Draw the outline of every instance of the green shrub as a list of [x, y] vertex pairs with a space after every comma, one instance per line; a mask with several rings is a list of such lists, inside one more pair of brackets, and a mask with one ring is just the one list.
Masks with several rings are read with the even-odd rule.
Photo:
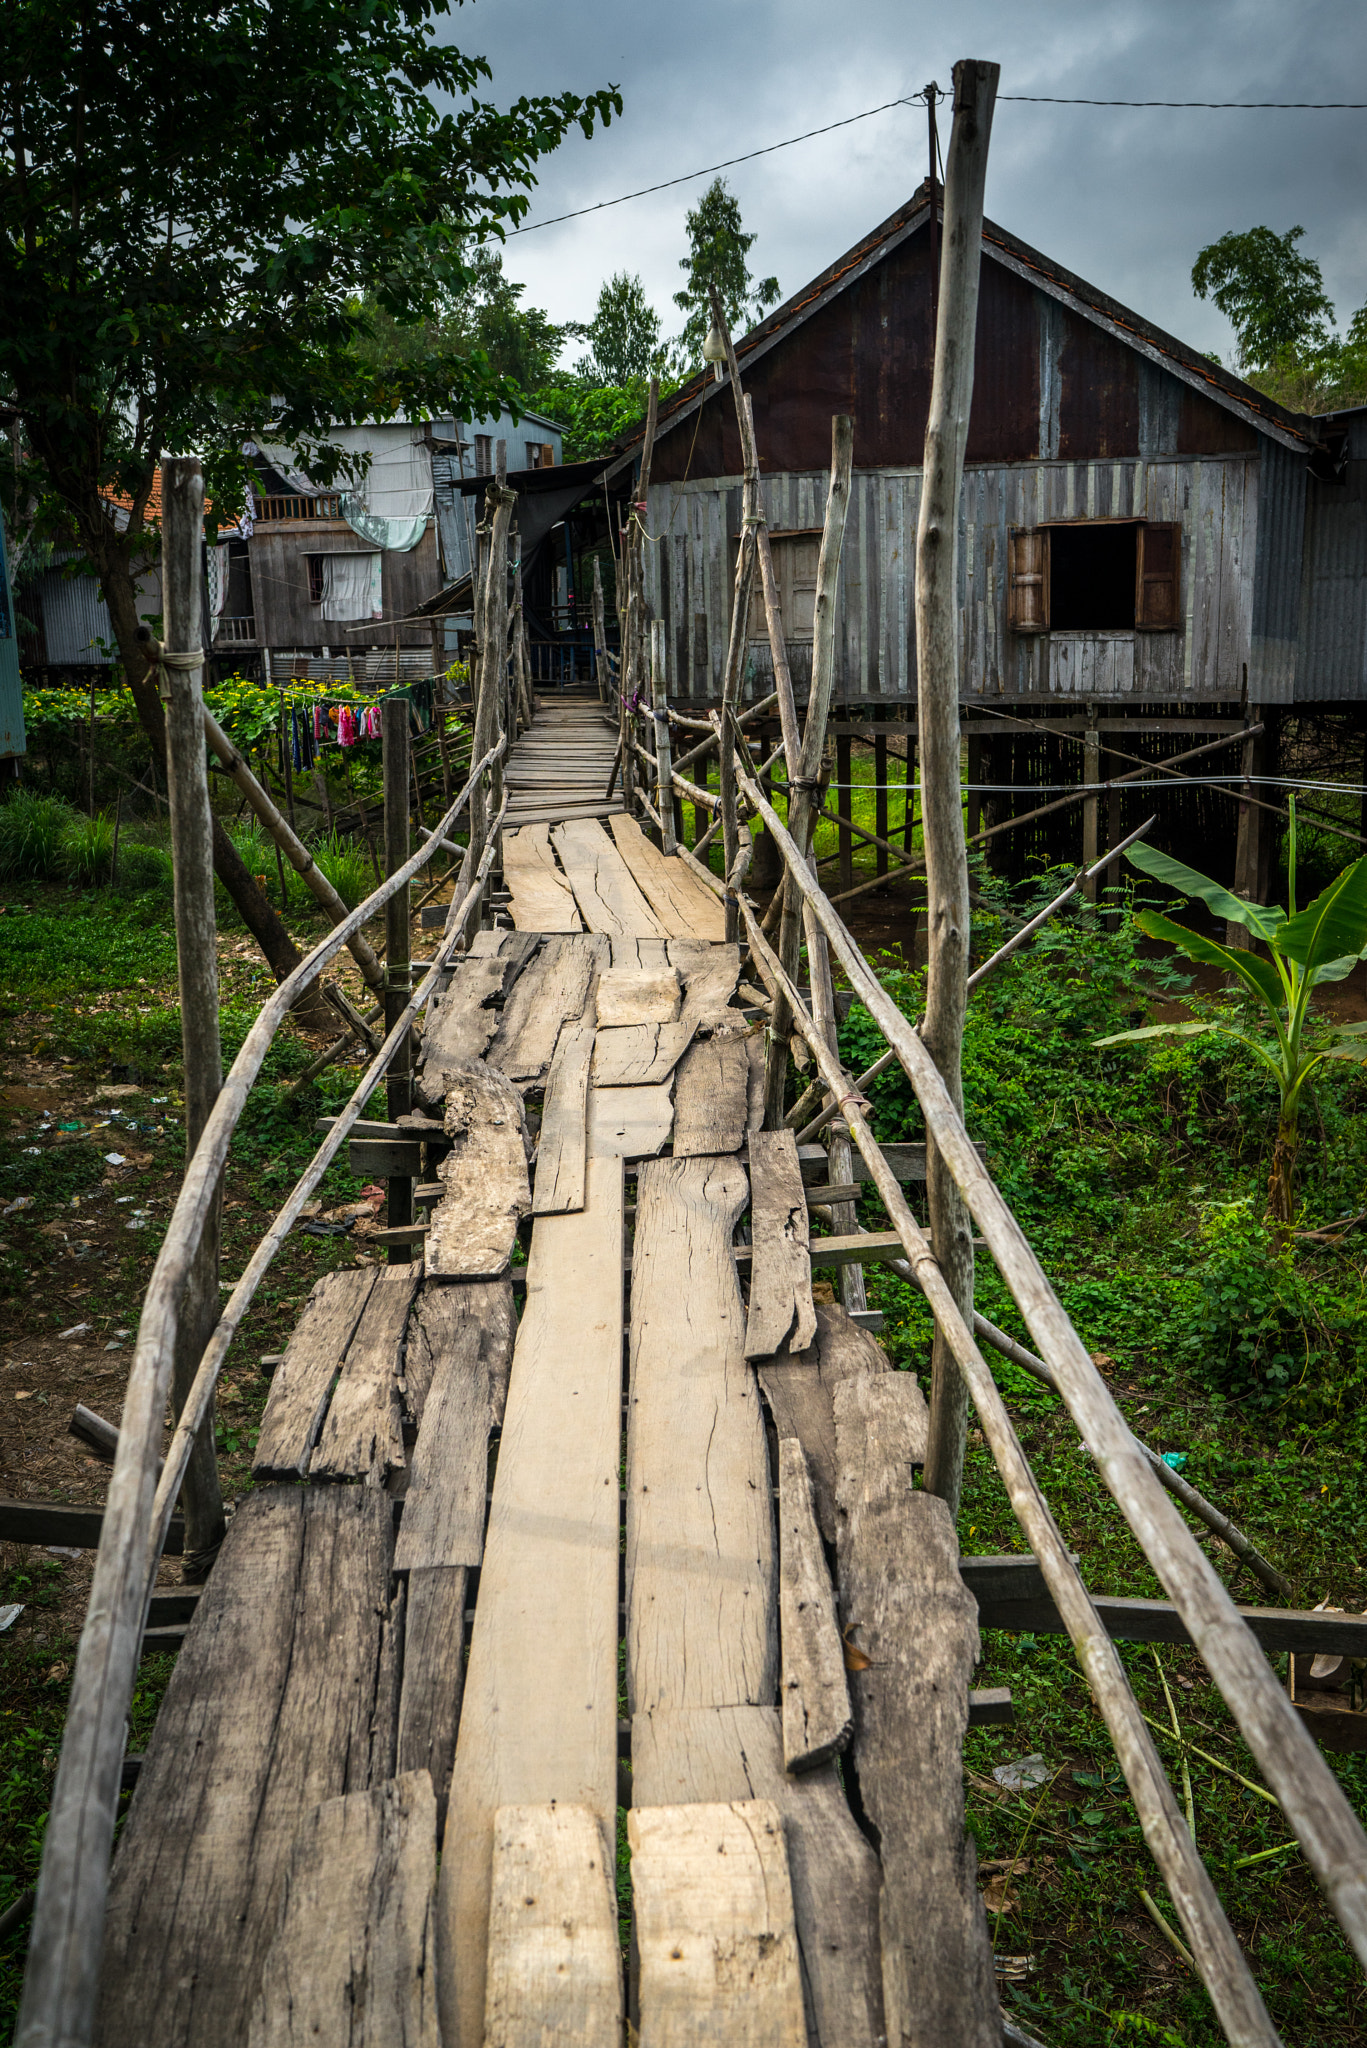
[[40, 880], [55, 879], [61, 871], [62, 845], [74, 815], [61, 799], [20, 788], [0, 808], [0, 874], [7, 878]]
[[375, 887], [374, 874], [367, 851], [353, 839], [334, 831], [316, 842], [311, 849], [317, 866], [336, 891], [348, 908], [355, 908]]
[[174, 879], [173, 862], [169, 847], [152, 841], [124, 836], [120, 841], [115, 881], [119, 891], [131, 894], [145, 894], [162, 898], [169, 902], [173, 895]]
[[275, 845], [258, 820], [252, 819], [236, 822], [228, 827], [229, 835], [248, 870], [255, 878], [270, 874], [275, 862]]
[[71, 881], [89, 887], [109, 878], [115, 838], [114, 820], [106, 813], [97, 813], [92, 817], [75, 813], [68, 816], [59, 851], [60, 867]]

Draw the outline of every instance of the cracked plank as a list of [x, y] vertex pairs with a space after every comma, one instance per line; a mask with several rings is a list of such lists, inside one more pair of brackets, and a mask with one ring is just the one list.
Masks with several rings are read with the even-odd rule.
[[616, 847], [664, 930], [671, 936], [721, 942], [725, 937], [725, 912], [719, 898], [676, 856], [667, 856], [646, 837], [636, 821], [623, 813], [610, 818], [610, 828]]
[[609, 963], [609, 941], [599, 936], [580, 934], [550, 937], [532, 965], [521, 975], [504, 1008], [502, 1019], [487, 1054], [488, 1064], [521, 1086], [538, 1087], [544, 1082], [564, 1021], [592, 1017], [594, 993], [600, 969]]
[[615, 1863], [604, 1819], [588, 1807], [563, 1804], [507, 1806], [498, 1810], [494, 1828], [484, 2041], [494, 2048], [619, 2048], [622, 2018], [621, 1959], [618, 1938]]
[[680, 1062], [675, 1083], [674, 1153], [679, 1158], [737, 1152], [746, 1135], [749, 1103], [750, 1059], [745, 1036], [713, 1036], [692, 1044]]
[[517, 930], [544, 933], [578, 932], [583, 928], [568, 881], [559, 870], [549, 843], [546, 822], [524, 824], [520, 829], [505, 830], [503, 837], [503, 865], [505, 881], [510, 891], [509, 912]]
[[815, 1309], [817, 1329], [813, 1344], [803, 1353], [767, 1362], [759, 1367], [759, 1379], [780, 1439], [793, 1436], [801, 1442], [809, 1463], [818, 1523], [826, 1543], [835, 1544], [837, 1532], [835, 1497], [837, 1453], [833, 1403], [834, 1389], [845, 1379], [856, 1374], [885, 1374], [890, 1370], [886, 1354], [869, 1333], [851, 1322], [843, 1306], [818, 1303]]
[[631, 1025], [598, 1030], [593, 1052], [593, 1078], [596, 1088], [655, 1085], [668, 1080], [692, 1038], [692, 1026], [682, 1022]]
[[815, 1519], [809, 1472], [801, 1444], [793, 1437], [779, 1441], [779, 1483], [781, 1691], [785, 1766], [790, 1772], [810, 1769], [845, 1747], [853, 1722], [837, 1623], [835, 1595]]
[[817, 1328], [812, 1295], [808, 1213], [794, 1133], [788, 1130], [750, 1133], [748, 1148], [751, 1192], [752, 1263], [745, 1347], [746, 1358], [767, 1357], [785, 1348], [800, 1353], [812, 1343]]
[[587, 930], [615, 937], [664, 937], [668, 934], [640, 891], [618, 849], [598, 823], [587, 820], [575, 820], [556, 826], [552, 833], [553, 843], [574, 893]]
[[520, 1218], [529, 1212], [531, 1201], [521, 1096], [515, 1087], [493, 1068], [481, 1063], [449, 1072], [444, 1127], [455, 1142], [437, 1170], [446, 1192], [432, 1210], [425, 1250], [428, 1275], [450, 1277], [494, 1277], [507, 1269]]

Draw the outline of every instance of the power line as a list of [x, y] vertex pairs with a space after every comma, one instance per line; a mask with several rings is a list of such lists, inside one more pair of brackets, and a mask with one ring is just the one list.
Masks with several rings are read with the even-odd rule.
[[[891, 100], [871, 109], [760, 148], [596, 204], [510, 229], [510, 235], [521, 235], [597, 212], [686, 183], [854, 124], [895, 108], [925, 102], [925, 91]], [[1033, 95], [999, 95], [999, 102], [1150, 109], [1245, 110], [1367, 110], [1367, 103], [1327, 102], [1220, 102], [1073, 98]]]

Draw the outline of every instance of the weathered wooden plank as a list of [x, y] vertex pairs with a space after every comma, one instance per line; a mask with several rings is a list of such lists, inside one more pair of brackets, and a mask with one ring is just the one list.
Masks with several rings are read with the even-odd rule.
[[450, 1779], [454, 1761], [464, 1676], [464, 1621], [469, 1574], [463, 1566], [418, 1567], [409, 1572], [406, 1589], [402, 1675], [398, 1704], [395, 1769], [400, 1772], [424, 1770], [430, 1775], [436, 1800], [438, 1841], [444, 1831]]
[[494, 1827], [484, 2035], [488, 2048], [546, 2048], [550, 2042], [585, 2048], [619, 2048], [622, 2024], [622, 1985], [614, 1876], [615, 1860], [603, 1817], [585, 1805], [507, 1805], [497, 1812]]
[[793, 1437], [779, 1441], [779, 1492], [781, 1693], [785, 1766], [790, 1771], [807, 1770], [843, 1749], [851, 1732], [852, 1718], [833, 1589], [814, 1513], [809, 1472], [801, 1444]]
[[614, 964], [600, 975], [597, 993], [597, 1021], [600, 1028], [673, 1023], [679, 1018], [682, 998], [681, 982], [677, 971], [665, 964], [653, 969], [616, 965], [616, 946], [620, 941], [614, 945]]
[[417, 1081], [418, 1100], [423, 1107], [439, 1114], [448, 1071], [481, 1059], [499, 1024], [496, 1003], [508, 993], [536, 951], [538, 941], [534, 932], [502, 930], [475, 932], [468, 954], [451, 968], [446, 986], [433, 1000], [422, 1036]]
[[573, 891], [587, 930], [610, 935], [660, 937], [668, 935], [637, 886], [622, 856], [598, 823], [580, 819], [553, 827], [551, 838]]
[[587, 1152], [588, 1093], [595, 1034], [593, 1021], [581, 1019], [563, 1024], [548, 1075], [537, 1153], [532, 1214], [565, 1213], [583, 1208]]
[[673, 1158], [644, 1164], [639, 1173], [631, 1294], [631, 1356], [627, 1475], [627, 1679], [631, 1710], [772, 1702], [777, 1680], [773, 1538], [767, 1451], [755, 1378], [743, 1359], [743, 1316], [730, 1239], [746, 1199], [746, 1177], [736, 1161]]
[[363, 1479], [376, 1486], [404, 1465], [400, 1379], [405, 1331], [418, 1277], [417, 1268], [401, 1266], [384, 1270], [378, 1275], [349, 1344], [318, 1441], [308, 1461], [308, 1475], [314, 1479]]
[[669, 1083], [657, 1086], [603, 1089], [591, 1087], [589, 1097], [590, 1150], [631, 1160], [657, 1156], [669, 1138], [673, 1123], [673, 1108]]
[[514, 1333], [513, 1292], [507, 1279], [424, 1287], [423, 1339], [435, 1354], [410, 1470], [395, 1554], [396, 1571], [438, 1566], [478, 1566], [483, 1550], [488, 1441], [496, 1404], [508, 1380]]
[[632, 1800], [643, 1806], [755, 1799], [773, 1800], [783, 1816], [812, 2048], [881, 2048], [884, 2041], [879, 1930], [880, 1872], [875, 1852], [855, 1821], [833, 1762], [793, 1777], [785, 1770], [778, 1712], [766, 1705], [637, 1715], [632, 1722]]
[[281, 1885], [302, 1814], [372, 1781], [372, 1729], [392, 1551], [392, 1507], [387, 1495], [369, 1488], [287, 1486], [255, 1488], [240, 1501], [161, 1704], [112, 1870], [97, 2038], [102, 2047], [239, 2048], [276, 1925]]
[[665, 972], [671, 966], [667, 956], [667, 941], [659, 938], [614, 935], [611, 941], [613, 969], [630, 969], [654, 973]]
[[985, 1917], [976, 1882], [976, 1857], [963, 1820], [962, 1747], [970, 1676], [979, 1651], [975, 1607], [960, 1578], [955, 1527], [943, 1500], [912, 1488], [911, 1467], [918, 1439], [924, 1445], [924, 1404], [909, 1374], [848, 1377], [835, 1390], [840, 1611], [846, 1636], [869, 1662], [848, 1676], [855, 1720], [853, 1752], [864, 1810], [880, 1832], [883, 1871], [882, 1955], [888, 2039], [927, 2048], [952, 2040], [969, 2048], [997, 2048], [1001, 2023]]
[[535, 1219], [528, 1270], [526, 1307], [518, 1330], [467, 1671], [439, 1890], [442, 2039], [446, 2048], [481, 2048], [494, 1817], [500, 1805], [558, 1802], [586, 1805], [604, 1820], [615, 1811], [622, 1296], [623, 1171], [621, 1159], [590, 1155], [584, 1211]]
[[715, 1035], [692, 1044], [680, 1062], [675, 1082], [674, 1153], [679, 1158], [736, 1152], [744, 1140], [747, 1126], [750, 1062], [744, 1037]]
[[792, 1894], [781, 1815], [772, 1800], [742, 1802], [633, 1808], [628, 1817], [639, 1968], [639, 2048], [695, 2048], [709, 2042], [740, 2048], [807, 2048]]
[[506, 1270], [520, 1218], [528, 1213], [531, 1201], [521, 1095], [503, 1075], [483, 1063], [447, 1073], [446, 1130], [455, 1142], [438, 1170], [447, 1193], [433, 1209], [426, 1245], [426, 1268], [429, 1275], [451, 1277], [492, 1277]]
[[592, 1000], [600, 968], [608, 964], [609, 943], [599, 935], [581, 934], [551, 937], [530, 967], [523, 973], [505, 1005], [501, 1024], [487, 1053], [488, 1064], [518, 1083], [540, 1085], [545, 1079], [563, 1022], [592, 1014]]
[[431, 1781], [425, 1771], [405, 1774], [374, 1791], [359, 1791], [326, 1802], [307, 1816], [297, 1835], [284, 1883], [279, 1929], [268, 1954], [252, 2015], [248, 2048], [312, 2048], [321, 2041], [356, 2048], [439, 2048], [434, 1930], [436, 1863], [436, 1809]]
[[593, 1055], [593, 1078], [595, 1087], [622, 1087], [656, 1085], [669, 1079], [692, 1038], [692, 1025], [677, 1022], [635, 1025], [597, 1031]]
[[707, 944], [691, 939], [671, 938], [666, 946], [669, 964], [679, 972], [684, 982], [684, 999], [681, 1016], [699, 1031], [714, 1030], [722, 1020], [740, 1027], [743, 1023], [738, 1013], [732, 1018], [727, 1010], [740, 977], [739, 947], [733, 944]]
[[609, 827], [617, 847], [638, 886], [665, 931], [672, 936], [719, 942], [725, 939], [725, 920], [722, 902], [676, 857], [667, 856], [645, 837], [636, 821], [623, 813], [612, 816]]
[[581, 931], [582, 925], [569, 884], [558, 868], [550, 847], [546, 822], [540, 822], [503, 832], [503, 873], [510, 892], [509, 911], [517, 930], [548, 933]]
[[323, 1276], [314, 1286], [272, 1380], [253, 1460], [253, 1478], [303, 1477], [323, 1422], [333, 1383], [378, 1277], [374, 1271], [345, 1270]]
[[813, 1345], [804, 1353], [759, 1367], [759, 1378], [780, 1439], [791, 1435], [801, 1442], [809, 1464], [818, 1523], [827, 1543], [836, 1542], [837, 1526], [835, 1498], [837, 1455], [833, 1402], [834, 1388], [850, 1375], [888, 1372], [886, 1353], [868, 1333], [852, 1323], [841, 1305], [816, 1305], [817, 1332]]
[[752, 1261], [745, 1347], [747, 1358], [766, 1357], [785, 1349], [798, 1353], [806, 1350], [816, 1335], [816, 1319], [812, 1296], [808, 1214], [794, 1136], [791, 1131], [751, 1132], [748, 1147], [751, 1199]]

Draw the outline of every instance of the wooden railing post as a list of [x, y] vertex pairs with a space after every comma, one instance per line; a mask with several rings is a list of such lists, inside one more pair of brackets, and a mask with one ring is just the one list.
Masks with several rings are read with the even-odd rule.
[[[409, 703], [402, 697], [387, 697], [381, 708], [386, 872], [391, 876], [406, 863], [409, 853]], [[410, 891], [406, 884], [389, 899], [386, 909], [385, 1029], [387, 1036], [409, 1003], [411, 971]], [[410, 1113], [413, 1105], [413, 1051], [411, 1034], [406, 1034], [391, 1064], [387, 1080], [387, 1111], [391, 1120]], [[413, 1223], [412, 1176], [388, 1179], [387, 1223], [392, 1228]], [[410, 1246], [390, 1245], [389, 1261], [402, 1264], [411, 1260]]]
[[[961, 786], [956, 584], [959, 499], [971, 401], [987, 154], [999, 66], [967, 59], [954, 70], [954, 119], [946, 169], [943, 242], [933, 380], [918, 527], [915, 584], [916, 643], [929, 963], [924, 1039], [959, 1115], [962, 1111], [961, 1061], [971, 925]], [[967, 1426], [968, 1386], [951, 1343], [938, 1323], [932, 1354], [932, 1386], [924, 1482], [957, 1515]], [[969, 1213], [952, 1175], [928, 1132], [927, 1182], [934, 1253], [960, 1314], [970, 1326], [973, 1309], [973, 1253]]]
[[[203, 715], [203, 609], [200, 589], [204, 485], [198, 459], [178, 457], [163, 463], [162, 561], [165, 658], [162, 667], [183, 1053], [187, 1163], [199, 1141], [222, 1085], [212, 830]], [[218, 1315], [222, 1188], [220, 1179], [188, 1279], [179, 1317], [172, 1375], [172, 1403], [179, 1413]], [[183, 1491], [187, 1527], [182, 1577], [193, 1583], [206, 1577], [226, 1528], [216, 1457], [213, 1411], [194, 1441]]]
[[667, 855], [675, 854], [677, 844], [675, 830], [670, 731], [666, 709], [666, 621], [657, 618], [651, 622], [651, 684], [656, 766], [656, 804], [660, 819], [662, 850]]
[[597, 686], [600, 702], [606, 704], [609, 700], [610, 676], [606, 642], [604, 597], [599, 556], [595, 555], [593, 563], [592, 616]]

